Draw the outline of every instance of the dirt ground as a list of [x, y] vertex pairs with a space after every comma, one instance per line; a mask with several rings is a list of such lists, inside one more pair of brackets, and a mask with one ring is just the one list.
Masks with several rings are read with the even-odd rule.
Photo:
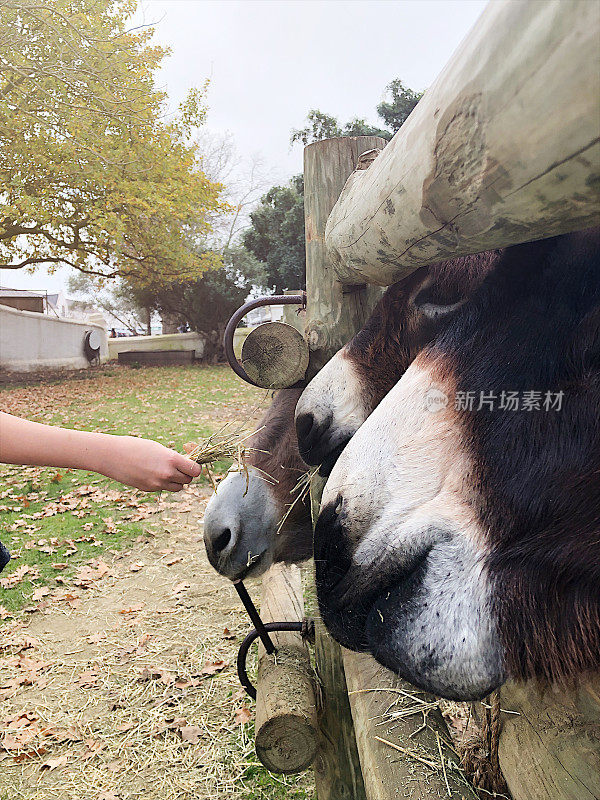
[[[0, 799], [5, 800], [190, 800], [194, 798], [312, 798], [310, 776], [284, 778], [269, 775], [256, 762], [251, 735], [253, 708], [236, 682], [235, 659], [240, 638], [248, 631], [248, 622], [231, 584], [213, 571], [206, 558], [201, 536], [201, 518], [211, 490], [200, 486], [174, 497], [166, 511], [146, 526], [145, 532], [129, 549], [102, 553], [106, 567], [99, 567], [73, 601], [58, 601], [58, 589], [52, 590], [35, 612], [5, 626], [0, 661], [1, 708], [4, 750], [0, 751]], [[10, 689], [15, 670], [28, 672], [30, 683]]]

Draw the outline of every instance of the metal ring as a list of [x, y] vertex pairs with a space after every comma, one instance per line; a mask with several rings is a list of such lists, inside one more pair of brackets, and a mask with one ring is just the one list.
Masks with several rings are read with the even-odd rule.
[[232, 316], [227, 324], [224, 335], [223, 342], [226, 357], [229, 364], [233, 370], [238, 376], [251, 385], [258, 386], [248, 375], [237, 359], [234, 352], [233, 345], [234, 333], [237, 326], [240, 321], [247, 313], [255, 308], [273, 304], [294, 305], [306, 306], [306, 292], [300, 294], [288, 295], [279, 295], [263, 296], [246, 303], [237, 310]]
[[[241, 644], [238, 652], [237, 661], [237, 670], [239, 679], [242, 686], [250, 697], [255, 700], [256, 698], [256, 689], [250, 680], [247, 673], [246, 666], [246, 661], [248, 652], [251, 645], [259, 636], [258, 630], [253, 629], [245, 638]], [[264, 627], [268, 632], [281, 631], [302, 632], [304, 624], [303, 622], [275, 622], [271, 623], [264, 623]]]

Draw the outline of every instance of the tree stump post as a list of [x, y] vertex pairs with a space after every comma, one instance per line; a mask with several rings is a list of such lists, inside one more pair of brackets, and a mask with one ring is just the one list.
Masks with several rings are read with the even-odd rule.
[[[304, 153], [307, 303], [305, 331], [310, 350], [309, 379], [357, 332], [367, 319], [381, 292], [364, 286], [352, 287], [352, 291], [344, 292], [334, 273], [326, 254], [324, 236], [327, 219], [346, 181], [356, 167], [361, 153], [385, 146], [385, 140], [378, 137], [344, 137], [317, 142], [306, 147]], [[315, 656], [323, 703], [320, 716], [320, 737], [318, 753], [314, 764], [317, 800], [366, 800], [364, 786], [354, 732], [340, 648], [326, 632], [321, 621], [317, 619], [315, 635]], [[311, 492], [312, 503], [320, 501], [320, 490]]]
[[[259, 759], [269, 770], [280, 773], [296, 773], [308, 768], [314, 760], [318, 744], [318, 725], [314, 675], [307, 646], [297, 632], [278, 632], [270, 634], [278, 651], [270, 655], [259, 645], [259, 663], [256, 705], [255, 747]], [[264, 622], [286, 621], [295, 622], [302, 620], [304, 613], [301, 572], [297, 565], [274, 564], [264, 576], [261, 607], [261, 617]]]

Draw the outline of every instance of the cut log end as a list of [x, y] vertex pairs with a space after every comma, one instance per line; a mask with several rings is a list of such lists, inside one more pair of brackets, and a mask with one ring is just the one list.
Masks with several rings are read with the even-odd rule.
[[295, 328], [285, 323], [271, 322], [259, 326], [248, 335], [242, 347], [242, 364], [247, 373], [254, 382], [264, 388], [274, 389], [290, 387], [304, 378], [309, 360], [308, 347], [301, 333]]
[[287, 774], [297, 773], [306, 769], [313, 763], [317, 750], [317, 733], [312, 724], [308, 721], [290, 713], [269, 719], [256, 734], [256, 752], [261, 762], [265, 767], [273, 772]]
[[[259, 647], [260, 654], [257, 686], [255, 740], [256, 753], [266, 768], [276, 773], [297, 773], [309, 767], [316, 755], [318, 742], [318, 723], [315, 679], [308, 650], [297, 632], [281, 632], [272, 635], [278, 652], [270, 656]], [[264, 621], [286, 620], [293, 621], [302, 619], [303, 611], [301, 573], [297, 566], [275, 564], [263, 578], [263, 595], [261, 614]]]

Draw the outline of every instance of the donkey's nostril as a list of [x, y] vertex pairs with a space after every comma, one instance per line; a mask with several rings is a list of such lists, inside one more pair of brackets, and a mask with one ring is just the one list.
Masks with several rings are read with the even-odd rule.
[[319, 465], [328, 454], [330, 449], [330, 436], [333, 413], [328, 414], [322, 421], [318, 421], [312, 413], [301, 413], [296, 419], [296, 426], [300, 456], [309, 464]]
[[303, 413], [298, 416], [296, 420], [296, 427], [297, 435], [299, 440], [309, 440], [315, 422], [314, 417], [311, 413]]
[[221, 553], [227, 547], [231, 540], [231, 532], [229, 528], [225, 528], [218, 536], [213, 539], [213, 551], [217, 554]]

